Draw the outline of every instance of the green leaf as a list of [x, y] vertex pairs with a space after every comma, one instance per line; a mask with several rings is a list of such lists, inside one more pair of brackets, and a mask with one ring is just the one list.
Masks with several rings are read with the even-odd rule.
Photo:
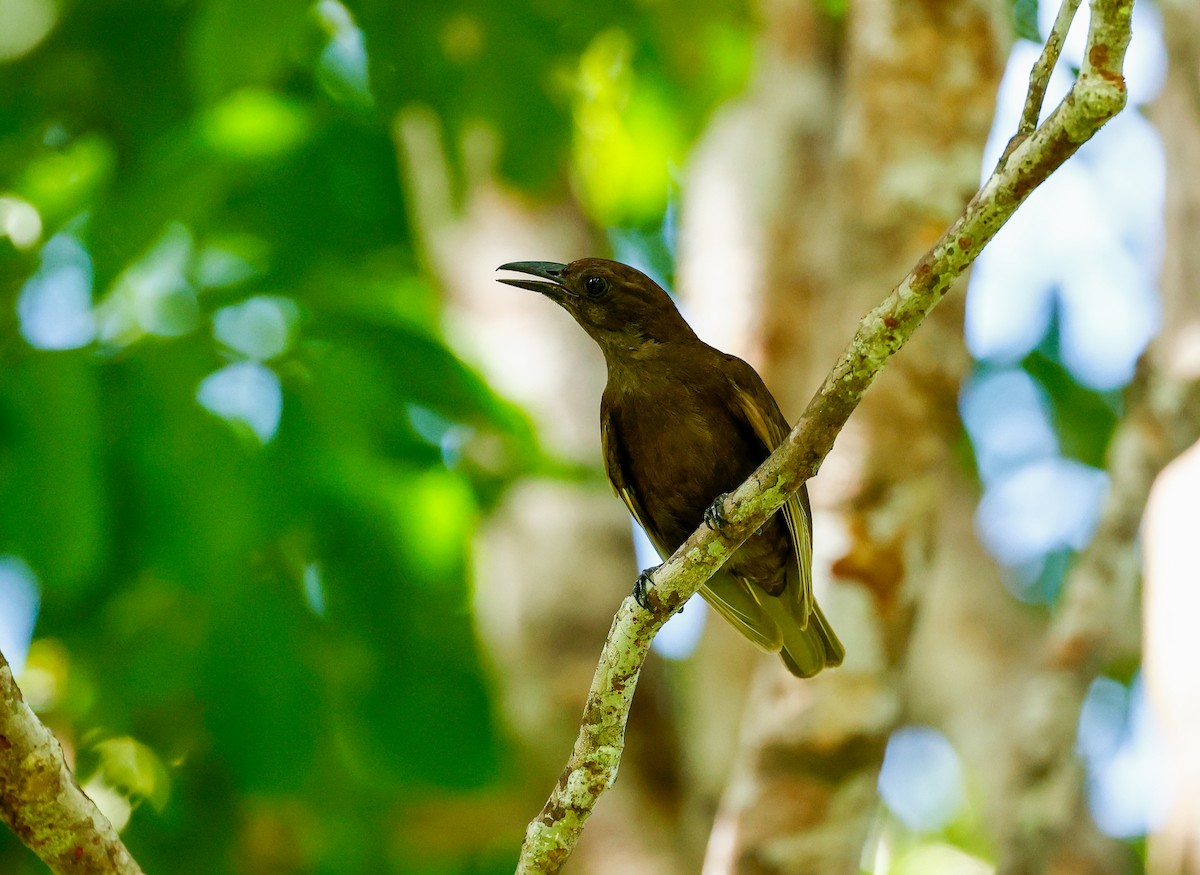
[[30, 201], [50, 224], [60, 222], [84, 209], [90, 199], [112, 180], [116, 158], [115, 151], [109, 141], [99, 134], [91, 133], [76, 140], [61, 150], [44, 152], [27, 165], [16, 187], [17, 192]]
[[1050, 401], [1055, 428], [1063, 455], [1098, 468], [1105, 469], [1107, 447], [1119, 417], [1120, 399], [1118, 393], [1099, 393], [1078, 384], [1063, 365], [1036, 350], [1022, 362], [1022, 366], [1045, 390]]
[[236, 160], [263, 161], [277, 158], [294, 149], [308, 133], [310, 124], [307, 110], [300, 104], [264, 89], [245, 89], [231, 94], [206, 113], [201, 122], [202, 141], [219, 157], [228, 157]]
[[123, 736], [102, 741], [94, 746], [99, 758], [99, 771], [106, 783], [116, 788], [129, 797], [146, 799], [157, 810], [161, 811], [166, 805], [169, 798], [171, 780], [167, 768], [159, 757], [151, 748], [131, 737]]
[[1011, 18], [1016, 38], [1032, 41], [1039, 44], [1043, 42], [1038, 25], [1038, 0], [1010, 0], [1011, 8]]

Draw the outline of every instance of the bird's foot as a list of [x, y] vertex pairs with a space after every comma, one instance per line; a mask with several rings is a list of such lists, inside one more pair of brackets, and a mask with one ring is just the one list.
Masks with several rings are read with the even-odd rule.
[[708, 528], [717, 531], [722, 531], [728, 523], [723, 511], [723, 505], [728, 496], [728, 493], [723, 493], [716, 498], [706, 509], [703, 516], [703, 519]]
[[646, 594], [647, 586], [652, 582], [651, 577], [658, 569], [662, 567], [661, 564], [646, 569], [641, 572], [635, 582], [632, 594], [636, 602], [644, 609], [649, 610], [649, 605], [646, 599]]

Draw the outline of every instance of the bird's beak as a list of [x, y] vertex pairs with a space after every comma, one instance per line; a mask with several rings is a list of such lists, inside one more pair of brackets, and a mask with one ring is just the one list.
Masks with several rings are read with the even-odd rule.
[[561, 275], [566, 265], [560, 263], [546, 262], [516, 262], [502, 265], [496, 269], [513, 271], [528, 274], [550, 281], [542, 282], [530, 280], [506, 279], [500, 279], [499, 282], [520, 288], [537, 292], [548, 296], [556, 300], [560, 299], [564, 291], [561, 281]]

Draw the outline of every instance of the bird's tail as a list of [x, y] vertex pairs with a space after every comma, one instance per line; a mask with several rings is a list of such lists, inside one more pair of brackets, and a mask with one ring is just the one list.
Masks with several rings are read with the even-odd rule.
[[812, 677], [824, 668], [840, 665], [844, 657], [844, 648], [815, 600], [806, 626], [802, 626], [801, 603], [786, 590], [779, 596], [772, 596], [720, 570], [700, 591], [701, 595], [724, 617], [761, 649], [768, 652], [778, 652], [791, 673], [802, 678]]
[[764, 595], [761, 600], [783, 632], [783, 643], [780, 655], [790, 672], [797, 677], [805, 678], [814, 676], [824, 668], [837, 666], [842, 663], [845, 653], [844, 648], [818, 604], [814, 601], [806, 629], [802, 627], [783, 599]]

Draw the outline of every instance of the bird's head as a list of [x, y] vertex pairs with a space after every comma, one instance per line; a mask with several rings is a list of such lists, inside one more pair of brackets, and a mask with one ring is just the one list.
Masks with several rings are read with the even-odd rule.
[[694, 337], [667, 292], [645, 274], [624, 264], [599, 258], [585, 258], [566, 264], [547, 262], [520, 262], [504, 264], [499, 268], [535, 276], [541, 280], [504, 279], [500, 282], [546, 295], [567, 310], [606, 353], [636, 350], [647, 344], [662, 343]]

